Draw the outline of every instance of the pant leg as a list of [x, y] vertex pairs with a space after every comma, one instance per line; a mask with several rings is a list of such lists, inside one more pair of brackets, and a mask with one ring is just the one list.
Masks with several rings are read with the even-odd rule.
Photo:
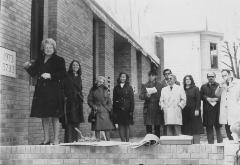
[[215, 126], [216, 135], [217, 139], [217, 143], [222, 143], [223, 141], [222, 135], [221, 132], [221, 127], [217, 126]]
[[232, 138], [231, 134], [232, 133], [230, 129], [230, 125], [226, 124], [225, 127], [226, 133], [229, 140], [233, 140], [233, 136]]
[[166, 130], [167, 136], [173, 136], [173, 132], [172, 125], [166, 125]]
[[214, 137], [213, 126], [210, 126], [206, 127], [206, 128], [208, 143], [209, 144], [214, 144]]
[[76, 130], [74, 130], [72, 124], [67, 124], [65, 129], [64, 142], [67, 143], [73, 142], [73, 138], [74, 134], [73, 136], [74, 133], [72, 133]]
[[160, 137], [160, 125], [154, 125], [154, 131], [156, 136]]
[[198, 134], [194, 134], [193, 137], [193, 144], [200, 144], [200, 135]]
[[163, 125], [163, 135], [166, 136], [167, 134], [167, 126], [165, 125]]
[[173, 126], [174, 132], [174, 136], [179, 136], [181, 133], [181, 125], [175, 125]]
[[146, 125], [146, 130], [147, 134], [152, 134], [152, 125]]

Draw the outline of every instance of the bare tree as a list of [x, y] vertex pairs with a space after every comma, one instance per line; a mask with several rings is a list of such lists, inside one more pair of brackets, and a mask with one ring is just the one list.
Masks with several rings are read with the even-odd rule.
[[228, 62], [222, 61], [222, 63], [226, 66], [233, 72], [233, 76], [237, 78], [240, 78], [240, 70], [239, 72], [240, 64], [240, 60], [238, 56], [238, 49], [240, 45], [240, 43], [232, 42], [234, 43], [230, 46], [229, 42], [225, 41], [224, 43], [222, 52], [223, 52], [225, 57], [229, 58], [230, 62], [230, 64], [226, 63]]

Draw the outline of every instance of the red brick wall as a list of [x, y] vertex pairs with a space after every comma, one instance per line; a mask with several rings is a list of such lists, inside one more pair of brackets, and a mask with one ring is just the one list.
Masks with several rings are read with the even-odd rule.
[[12, 78], [4, 76], [0, 76], [0, 97], [1, 100], [0, 105], [0, 126], [1, 130], [0, 134], [1, 138], [0, 144], [10, 145], [19, 144], [27, 144], [28, 140], [28, 127], [29, 105], [29, 80], [28, 76], [22, 66], [25, 61], [29, 60], [30, 56], [30, 39], [31, 17], [31, 1], [1, 0], [1, 7], [0, 22], [1, 26], [0, 31], [0, 46], [14, 51], [16, 52], [16, 78]]

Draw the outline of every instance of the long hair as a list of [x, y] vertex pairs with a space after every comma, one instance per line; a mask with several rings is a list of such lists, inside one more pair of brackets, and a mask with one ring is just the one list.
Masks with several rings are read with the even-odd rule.
[[190, 87], [191, 85], [191, 87], [195, 86], [195, 83], [193, 78], [192, 75], [186, 75], [183, 80], [184, 89], [186, 89], [186, 78], [189, 78], [191, 81]]
[[77, 72], [78, 76], [81, 76], [82, 72], [81, 71], [81, 66], [79, 61], [75, 60], [73, 60], [70, 64], [69, 66], [68, 73], [72, 75], [73, 75], [73, 64], [74, 62], [78, 63], [79, 67], [78, 71]]
[[118, 77], [117, 82], [117, 84], [120, 84], [121, 83], [120, 79], [121, 75], [125, 74], [126, 75], [126, 79], [125, 84], [128, 85], [130, 84], [130, 79], [128, 74], [124, 72], [121, 72]]

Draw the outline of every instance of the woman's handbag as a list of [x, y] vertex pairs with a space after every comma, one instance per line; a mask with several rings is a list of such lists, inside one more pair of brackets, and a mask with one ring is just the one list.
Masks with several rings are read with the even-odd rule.
[[94, 123], [96, 120], [96, 114], [93, 109], [92, 109], [88, 117], [88, 122], [90, 123]]

